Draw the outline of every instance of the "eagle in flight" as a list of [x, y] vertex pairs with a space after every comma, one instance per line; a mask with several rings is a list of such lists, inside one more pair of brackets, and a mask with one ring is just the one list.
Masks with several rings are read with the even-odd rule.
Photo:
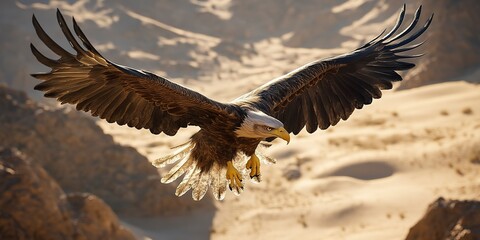
[[55, 98], [60, 102], [76, 105], [76, 110], [82, 110], [109, 122], [141, 129], [148, 129], [154, 134], [164, 133], [170, 136], [175, 135], [179, 129], [192, 125], [200, 127], [199, 131], [192, 135], [188, 142], [176, 148], [172, 154], [153, 161], [153, 166], [160, 167], [176, 163], [162, 179], [162, 183], [169, 183], [184, 175], [183, 179], [176, 189], [176, 195], [181, 196], [191, 189], [193, 198], [200, 201], [211, 187], [215, 198], [220, 200], [225, 197], [227, 186], [237, 195], [243, 191], [243, 178], [249, 177], [255, 181], [260, 181], [260, 161], [273, 162], [271, 158], [264, 156], [260, 150], [264, 142], [279, 138], [289, 142], [291, 133], [297, 135], [304, 127], [309, 134], [335, 125], [341, 120], [347, 120], [354, 110], [372, 102], [372, 98], [381, 98], [383, 89], [392, 89], [392, 82], [403, 80], [397, 71], [413, 68], [414, 64], [401, 60], [421, 56], [399, 54], [414, 49], [422, 44], [408, 45], [427, 30], [432, 20], [433, 14], [423, 26], [412, 32], [418, 22], [421, 11], [421, 5], [416, 11], [410, 24], [395, 36], [405, 17], [405, 4], [393, 28], [387, 34], [382, 34], [350, 53], [309, 63], [273, 80], [230, 102], [219, 102], [155, 74], [117, 64], [102, 56], [93, 46], [73, 18], [73, 30], [83, 46], [81, 46], [67, 25], [61, 13], [57, 8], [57, 19], [62, 31], [75, 53], [66, 51], [48, 36], [33, 15], [33, 25], [40, 40], [60, 58], [56, 60], [46, 57], [31, 44], [33, 54], [39, 62], [51, 68], [51, 72], [31, 74], [42, 81], [34, 89], [45, 92], [44, 97]]

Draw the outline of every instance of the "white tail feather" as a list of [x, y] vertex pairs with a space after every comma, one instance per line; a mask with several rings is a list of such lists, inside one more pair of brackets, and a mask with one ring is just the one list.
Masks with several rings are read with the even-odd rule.
[[182, 160], [169, 171], [161, 180], [162, 183], [170, 183], [174, 181], [179, 177], [185, 173], [194, 162], [193, 158], [188, 153], [184, 158], [183, 160]]
[[226, 174], [226, 169], [225, 167], [221, 167], [218, 163], [214, 163], [214, 165], [211, 170], [210, 173], [212, 180], [212, 185], [211, 183], [212, 190], [214, 197], [218, 200], [223, 200], [226, 194], [227, 184], [227, 179], [225, 178]]
[[188, 142], [175, 148], [174, 147], [175, 151], [173, 153], [155, 160], [151, 162], [154, 166], [158, 168], [162, 168], [169, 164], [172, 164], [180, 160], [185, 158], [185, 157], [190, 151], [194, 146], [194, 144], [190, 144], [190, 142]]
[[198, 201], [202, 199], [206, 193], [209, 187], [211, 182], [210, 173], [208, 172], [202, 172], [196, 184], [193, 188], [192, 193], [192, 198], [196, 201]]
[[[164, 167], [167, 165], [176, 163], [161, 180], [162, 183], [171, 183], [183, 175], [185, 175], [177, 188], [175, 194], [178, 196], [182, 196], [192, 188], [192, 198], [197, 201], [202, 199], [210, 187], [214, 196], [217, 200], [221, 200], [225, 198], [228, 181], [226, 178], [226, 167], [214, 162], [212, 166], [208, 171], [202, 172], [197, 160], [191, 155], [191, 150], [194, 148], [195, 144], [190, 141], [175, 148], [175, 151], [171, 154], [153, 161], [152, 162], [153, 165], [159, 168]], [[240, 152], [233, 160], [234, 166], [246, 180], [249, 178], [249, 172], [245, 167], [247, 156]], [[275, 161], [261, 153], [261, 151], [255, 152], [262, 162], [267, 163], [275, 163]], [[238, 195], [244, 190], [239, 187], [234, 187], [232, 190], [235, 195]], [[254, 179], [251, 181], [260, 181], [260, 179]]]
[[185, 194], [187, 191], [191, 189], [193, 183], [198, 176], [201, 170], [197, 165], [192, 165], [192, 166], [187, 173], [180, 184], [178, 186], [175, 193], [177, 196], [181, 196]]

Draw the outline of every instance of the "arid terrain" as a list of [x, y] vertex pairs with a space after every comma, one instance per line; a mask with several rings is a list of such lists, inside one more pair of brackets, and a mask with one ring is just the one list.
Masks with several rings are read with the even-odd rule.
[[[304, 1], [276, 0], [255, 1], [251, 0], [130, 1], [124, 0], [36, 1], [19, 0], [0, 2], [0, 23], [4, 33], [0, 38], [0, 84], [23, 91], [39, 105], [17, 93], [7, 91], [0, 110], [10, 115], [3, 116], [1, 147], [15, 147], [38, 163], [55, 183], [55, 196], [80, 192], [94, 193], [114, 210], [105, 210], [119, 229], [127, 228], [139, 239], [359, 239], [405, 239], [411, 227], [421, 219], [430, 204], [439, 198], [463, 200], [480, 200], [480, 69], [479, 4], [473, 0], [460, 1], [408, 0], [406, 22], [410, 20], [415, 9], [423, 3], [421, 25], [431, 13], [435, 12], [434, 22], [422, 40], [428, 41], [414, 53], [426, 52], [424, 57], [412, 61], [418, 65], [408, 73], [401, 73], [405, 80], [372, 104], [354, 112], [348, 120], [326, 130], [311, 135], [303, 131], [288, 144], [277, 140], [265, 153], [277, 159], [276, 165], [262, 165], [262, 183], [246, 183], [245, 191], [238, 197], [229, 192], [224, 200], [219, 202], [208, 196], [200, 202], [191, 201], [189, 193], [177, 200], [174, 194], [177, 181], [168, 186], [160, 185], [159, 178], [167, 170], [150, 168], [148, 162], [169, 153], [173, 147], [185, 142], [197, 129], [193, 127], [181, 130], [175, 137], [151, 134], [146, 130], [138, 130], [112, 124], [72, 112], [71, 106], [59, 106], [56, 102], [44, 99], [32, 87], [38, 82], [27, 74], [47, 70], [35, 61], [27, 45], [31, 42], [52, 56], [36, 37], [31, 22], [33, 12], [50, 36], [68, 47], [54, 18], [57, 7], [67, 16], [74, 16], [90, 40], [104, 56], [117, 63], [154, 72], [220, 101], [229, 101], [270, 80], [314, 60], [351, 51], [393, 25], [403, 1], [343, 0]], [[30, 117], [17, 122], [12, 116], [20, 119], [23, 113]], [[68, 158], [69, 154], [75, 154], [67, 165], [62, 158]], [[119, 215], [122, 228], [118, 226], [115, 214]]]

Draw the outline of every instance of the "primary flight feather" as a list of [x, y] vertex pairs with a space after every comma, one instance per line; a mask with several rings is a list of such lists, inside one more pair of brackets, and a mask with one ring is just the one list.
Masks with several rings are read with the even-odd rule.
[[76, 54], [69, 53], [48, 36], [33, 15], [33, 25], [40, 40], [61, 58], [56, 60], [47, 58], [31, 44], [32, 52], [39, 62], [51, 68], [50, 72], [31, 75], [43, 81], [34, 88], [44, 92], [45, 97], [55, 98], [62, 103], [76, 104], [76, 110], [83, 110], [108, 121], [132, 127], [149, 129], [153, 134], [164, 133], [173, 137], [179, 129], [193, 124], [201, 129], [191, 137], [190, 141], [176, 148], [172, 154], [153, 161], [153, 165], [160, 167], [177, 163], [161, 180], [168, 184], [185, 174], [183, 179], [177, 188], [176, 195], [181, 196], [191, 189], [194, 200], [201, 200], [211, 186], [215, 198], [223, 200], [227, 187], [238, 195], [243, 189], [243, 172], [255, 181], [260, 181], [260, 160], [273, 161], [256, 150], [262, 141], [280, 138], [290, 142], [290, 133], [297, 134], [305, 127], [309, 133], [335, 125], [342, 119], [346, 120], [354, 110], [371, 103], [373, 98], [380, 98], [384, 89], [392, 89], [392, 82], [403, 80], [395, 71], [410, 69], [416, 65], [401, 60], [420, 56], [398, 54], [414, 49], [422, 44], [408, 45], [425, 31], [431, 23], [433, 15], [416, 32], [411, 33], [420, 18], [421, 6], [415, 12], [412, 22], [401, 32], [395, 35], [404, 20], [405, 4], [392, 31], [381, 35], [359, 48], [347, 54], [310, 63], [269, 82], [229, 103], [223, 103], [208, 98], [201, 94], [149, 72], [131, 68], [114, 63], [102, 56], [89, 41], [73, 18], [73, 30], [83, 46], [77, 40], [67, 25], [61, 13], [57, 9], [57, 19], [63, 33]]

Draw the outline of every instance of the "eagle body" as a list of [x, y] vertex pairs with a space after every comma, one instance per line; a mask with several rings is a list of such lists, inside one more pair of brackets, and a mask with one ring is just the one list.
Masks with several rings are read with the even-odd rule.
[[215, 162], [225, 166], [227, 165], [227, 161], [234, 159], [239, 154], [243, 154], [246, 156], [250, 156], [255, 153], [256, 148], [263, 139], [257, 138], [238, 137], [233, 131], [220, 134], [213, 134], [205, 130], [200, 130], [191, 137], [191, 141], [195, 146], [192, 150], [192, 156], [200, 163], [199, 166], [203, 171], [209, 171]]
[[303, 129], [310, 133], [336, 125], [340, 120], [347, 120], [353, 111], [371, 103], [373, 99], [381, 98], [383, 90], [392, 88], [394, 82], [403, 80], [397, 72], [413, 68], [415, 64], [404, 60], [422, 56], [405, 53], [423, 44], [411, 44], [428, 29], [433, 17], [433, 13], [424, 25], [416, 28], [421, 12], [421, 5], [416, 11], [411, 22], [400, 31], [405, 15], [404, 5], [393, 28], [387, 34], [383, 32], [371, 41], [348, 53], [331, 58], [316, 60], [275, 79], [230, 102], [219, 102], [155, 74], [114, 63], [101, 55], [90, 42], [73, 18], [73, 28], [76, 38], [67, 25], [61, 12], [57, 9], [57, 20], [63, 33], [75, 52], [71, 53], [60, 46], [45, 32], [33, 15], [32, 22], [38, 37], [59, 59], [51, 59], [40, 53], [34, 45], [30, 45], [33, 54], [39, 62], [50, 68], [51, 72], [31, 74], [42, 81], [34, 89], [44, 92], [45, 97], [54, 98], [63, 104], [68, 103], [76, 106], [77, 110], [88, 112], [111, 123], [142, 129], [149, 129], [152, 134], [175, 135], [179, 129], [193, 125], [201, 128], [186, 143], [174, 148], [171, 154], [152, 161], [155, 167], [173, 166], [160, 180], [165, 183], [169, 183], [183, 176], [175, 194], [181, 196], [191, 189], [193, 199], [201, 200], [210, 188], [216, 199], [224, 199], [228, 187], [238, 195], [244, 188], [243, 179], [250, 177], [255, 181], [260, 181], [260, 162], [275, 162], [271, 158], [264, 156], [261, 151], [264, 142], [279, 138], [289, 142], [291, 134], [297, 135]]
[[191, 139], [192, 144], [195, 146], [191, 151], [192, 157], [198, 162], [199, 166], [202, 171], [209, 171], [212, 167], [215, 162], [221, 165], [226, 166], [228, 161], [235, 158], [235, 157], [240, 150], [239, 145], [240, 139], [235, 136], [232, 131], [228, 132], [225, 134], [213, 134], [205, 130], [200, 130], [192, 136]]
[[195, 146], [191, 151], [191, 155], [198, 163], [198, 165], [202, 171], [209, 171], [215, 162], [223, 166], [227, 166], [227, 162], [230, 161], [239, 155], [250, 156], [254, 154], [262, 139], [258, 138], [252, 138], [238, 137], [233, 134], [213, 134], [210, 132], [204, 130], [200, 130], [191, 137], [191, 144]]

